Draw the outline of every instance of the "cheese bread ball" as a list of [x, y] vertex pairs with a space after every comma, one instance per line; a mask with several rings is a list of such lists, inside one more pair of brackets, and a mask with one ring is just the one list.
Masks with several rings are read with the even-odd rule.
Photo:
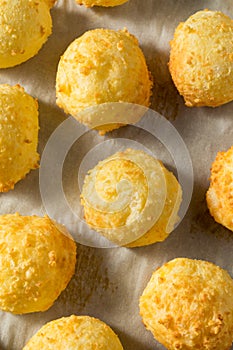
[[208, 106], [215, 107], [226, 103], [233, 100], [233, 42], [232, 38], [233, 28], [233, 21], [229, 17], [218, 11], [203, 10], [196, 13], [187, 19], [186, 22], [179, 24], [175, 31], [174, 38], [171, 42], [171, 49], [169, 67], [172, 78], [179, 92], [183, 96], [187, 106]]
[[124, 350], [117, 336], [109, 326], [103, 322], [95, 318], [87, 316], [77, 316], [73, 315], [71, 316], [58, 319], [50, 322], [43, 326], [31, 339], [23, 349], [24, 350], [38, 349], [45, 350], [120, 350]]
[[0, 0], [0, 68], [12, 67], [26, 61], [36, 55], [51, 33], [52, 27], [52, 21], [49, 10], [48, 1], [51, 7], [52, 4], [50, 0], [4, 0]]
[[[88, 112], [84, 118], [79, 116], [79, 112], [93, 106], [105, 103], [118, 102], [127, 102], [145, 106], [149, 106], [152, 84], [144, 56], [138, 45], [137, 39], [126, 30], [117, 31], [105, 29], [95, 29], [87, 32], [71, 43], [60, 60], [58, 67], [56, 81], [56, 89], [57, 103], [59, 107], [63, 108], [66, 113], [71, 115], [84, 124], [88, 125], [90, 124]], [[107, 131], [120, 127], [122, 123], [98, 125], [96, 129]], [[125, 124], [127, 124], [127, 117], [125, 117]]]
[[170, 172], [157, 160], [153, 157], [142, 151], [132, 149], [128, 149], [123, 152], [119, 152], [98, 163], [96, 167], [88, 172], [85, 178], [81, 196], [81, 203], [84, 207], [84, 216], [88, 225], [111, 241], [119, 245], [124, 245], [128, 247], [134, 247], [147, 245], [164, 240], [174, 228], [179, 218], [177, 214], [180, 206], [182, 194], [181, 188], [174, 175]]
[[153, 273], [152, 277], [144, 291], [140, 299], [140, 311], [144, 324], [153, 334], [155, 338], [169, 350], [230, 350], [233, 339], [233, 280], [226, 271], [211, 263], [206, 261], [201, 261], [182, 258], [178, 258], [167, 263]]
[[233, 147], [225, 152], [219, 152], [217, 155], [215, 160], [212, 165], [211, 172], [210, 182], [210, 186], [207, 192], [206, 198], [208, 207], [212, 216], [214, 217], [215, 221], [221, 224], [229, 229], [233, 231]]
[[38, 104], [36, 100], [26, 93], [20, 85], [12, 86], [5, 84], [0, 84], [0, 192], [5, 192], [14, 188], [15, 183], [24, 178], [29, 171], [38, 167], [39, 155], [37, 152], [38, 136]]
[[80, 5], [85, 5], [87, 7], [99, 6], [108, 7], [112, 7], [120, 5], [128, 1], [129, 0], [76, 0], [76, 3]]
[[63, 226], [59, 225], [47, 217], [27, 216], [21, 216], [17, 214], [0, 215], [0, 309], [16, 314], [21, 314], [42, 311], [44, 311], [51, 307], [60, 294], [66, 287], [71, 278], [74, 273], [76, 260], [76, 245], [72, 238]]

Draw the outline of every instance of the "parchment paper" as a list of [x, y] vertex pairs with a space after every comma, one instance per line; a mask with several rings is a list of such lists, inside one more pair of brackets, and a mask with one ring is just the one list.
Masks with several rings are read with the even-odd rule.
[[[187, 108], [171, 81], [167, 67], [169, 52], [169, 42], [172, 38], [175, 28], [179, 23], [198, 10], [206, 8], [222, 11], [233, 18], [232, 0], [217, 1], [155, 0], [132, 0], [121, 6], [113, 8], [98, 8], [88, 9], [76, 5], [74, 0], [59, 0], [51, 12], [53, 20], [53, 33], [38, 55], [21, 65], [10, 69], [1, 69], [0, 74], [0, 83], [20, 84], [32, 95], [38, 98], [40, 111], [39, 151], [41, 155], [51, 133], [68, 117], [55, 105], [55, 83], [56, 69], [60, 56], [71, 42], [87, 30], [99, 27], [118, 29], [125, 27], [138, 37], [154, 79], [154, 87], [151, 107], [170, 120], [182, 136], [189, 150], [193, 162], [194, 176], [194, 189], [192, 201], [185, 217], [176, 229], [165, 242], [155, 244], [151, 246], [131, 250], [124, 248], [101, 249], [78, 245], [78, 258], [75, 276], [51, 309], [46, 312], [17, 316], [0, 311], [0, 349], [5, 350], [21, 350], [28, 339], [45, 323], [56, 318], [73, 314], [87, 314], [99, 318], [109, 324], [119, 336], [125, 350], [142, 350], [163, 349], [143, 326], [139, 315], [138, 300], [153, 271], [165, 262], [176, 257], [186, 257], [204, 259], [213, 262], [226, 269], [233, 277], [233, 237], [230, 231], [215, 223], [208, 213], [205, 200], [205, 193], [208, 187], [209, 169], [218, 151], [227, 149], [232, 145], [233, 125], [233, 102], [215, 109], [205, 108]], [[24, 215], [36, 214], [41, 215], [45, 214], [39, 188], [39, 170], [31, 172], [27, 177], [16, 185], [14, 190], [0, 196], [0, 213], [13, 213], [17, 211]], [[149, 148], [154, 148], [159, 154], [160, 148], [150, 136], [132, 131], [132, 127], [126, 127], [106, 136], [105, 140], [113, 138], [127, 138], [129, 135]], [[93, 131], [93, 136], [85, 138], [79, 142], [76, 158], [78, 165], [85, 152], [101, 141], [101, 137]], [[67, 197], [72, 196], [73, 174], [67, 170], [64, 175], [64, 187], [67, 191]], [[64, 212], [59, 212], [59, 202], [53, 202], [61, 222], [69, 224], [69, 219]], [[172, 160], [162, 148], [160, 158], [173, 170]], [[72, 169], [72, 163], [67, 160], [67, 169]]]

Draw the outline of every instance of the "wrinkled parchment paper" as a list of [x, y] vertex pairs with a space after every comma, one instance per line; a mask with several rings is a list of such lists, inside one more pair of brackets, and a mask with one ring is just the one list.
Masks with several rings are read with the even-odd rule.
[[[142, 350], [163, 349], [143, 326], [139, 315], [138, 300], [154, 269], [167, 261], [176, 257], [186, 257], [203, 259], [211, 261], [226, 269], [233, 277], [233, 237], [230, 231], [215, 223], [208, 213], [205, 200], [205, 193], [208, 187], [209, 170], [217, 152], [228, 148], [232, 145], [233, 125], [233, 102], [215, 109], [205, 108], [187, 108], [171, 82], [167, 67], [169, 52], [169, 44], [177, 24], [198, 10], [206, 8], [213, 10], [220, 10], [233, 17], [232, 0], [187, 1], [183, 0], [132, 0], [121, 6], [113, 8], [97, 8], [89, 9], [76, 5], [74, 0], [59, 0], [51, 12], [53, 20], [53, 33], [38, 55], [20, 66], [0, 70], [0, 83], [21, 84], [28, 93], [38, 98], [40, 115], [39, 151], [41, 155], [51, 134], [67, 117], [55, 104], [55, 80], [57, 64], [60, 56], [71, 42], [87, 30], [99, 27], [118, 29], [125, 27], [138, 37], [154, 79], [154, 87], [151, 107], [169, 119], [177, 129], [187, 145], [193, 162], [194, 176], [194, 191], [189, 209], [185, 217], [176, 229], [165, 242], [137, 249], [116, 248], [108, 249], [94, 248], [79, 244], [76, 273], [69, 285], [52, 307], [47, 312], [16, 316], [0, 311], [0, 350], [21, 350], [28, 339], [45, 323], [56, 318], [73, 314], [87, 314], [99, 318], [109, 324], [119, 336], [125, 350]], [[46, 211], [42, 203], [39, 185], [39, 170], [31, 172], [27, 177], [16, 185], [14, 190], [0, 196], [0, 213], [13, 213], [17, 211], [24, 215], [38, 214], [43, 216]], [[67, 160], [67, 169], [64, 173], [64, 188], [67, 193], [67, 198], [72, 198], [73, 193], [72, 186], [76, 186], [76, 169], [85, 153], [103, 140], [97, 133], [92, 131], [79, 141], [72, 160]], [[104, 140], [130, 137], [150, 148], [155, 149], [158, 155], [171, 170], [174, 166], [172, 160], [164, 149], [160, 147], [150, 135], [143, 134], [132, 127], [126, 127], [105, 136]], [[68, 215], [60, 210], [58, 201], [52, 203], [59, 222], [70, 224]], [[92, 151], [92, 160], [97, 162], [99, 158], [97, 149], [96, 158]], [[115, 141], [109, 143], [110, 150]]]

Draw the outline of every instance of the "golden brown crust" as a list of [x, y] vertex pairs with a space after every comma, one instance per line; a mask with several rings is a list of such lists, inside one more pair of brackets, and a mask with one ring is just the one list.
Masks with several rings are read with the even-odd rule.
[[178, 181], [174, 175], [164, 167], [164, 165], [160, 162], [165, 175], [167, 190], [167, 194], [165, 203], [162, 214], [156, 223], [152, 227], [152, 228], [141, 237], [135, 241], [125, 246], [130, 248], [144, 246], [152, 244], [157, 242], [161, 242], [165, 240], [173, 230], [176, 223], [179, 221], [178, 212], [182, 199], [182, 191]]
[[44, 0], [0, 0], [0, 20], [1, 24], [0, 29], [0, 68], [12, 67], [26, 61], [35, 55], [46, 41], [52, 30], [52, 21], [48, 5]]
[[214, 217], [215, 221], [221, 224], [229, 229], [233, 231], [233, 147], [225, 152], [219, 152], [216, 157], [215, 161], [213, 162], [211, 170], [210, 185], [206, 195], [207, 203], [209, 209], [212, 216]]
[[116, 6], [121, 5], [127, 2], [129, 0], [75, 0], [77, 4], [81, 5], [85, 5], [87, 7], [99, 6], [108, 7], [112, 7]]
[[50, 9], [54, 6], [57, 1], [58, 0], [44, 0], [49, 7]]
[[74, 350], [124, 350], [117, 336], [109, 326], [103, 322], [95, 318], [87, 316], [73, 316], [58, 319], [50, 322], [43, 326], [31, 339], [23, 349], [24, 350], [33, 350], [37, 349], [46, 350], [61, 350], [65, 349]]
[[28, 313], [47, 310], [52, 305], [59, 295], [65, 288], [70, 280], [75, 270], [76, 254], [76, 245], [72, 238], [63, 226], [57, 224], [47, 217], [27, 216], [21, 216], [17, 214], [0, 215], [0, 309], [17, 314]]
[[0, 84], [0, 192], [5, 192], [14, 188], [15, 183], [24, 178], [29, 171], [38, 167], [39, 155], [37, 152], [38, 136], [38, 131], [39, 127], [38, 122], [38, 104], [36, 100], [26, 93], [20, 85], [12, 86], [5, 84]]
[[167, 263], [153, 273], [152, 277], [144, 291], [140, 299], [140, 313], [146, 326], [153, 334], [155, 338], [169, 350], [226, 350], [230, 349], [233, 339], [233, 281], [226, 271], [211, 263], [204, 261], [194, 260], [183, 258], [178, 258]]
[[[57, 73], [56, 82], [56, 93], [58, 106], [81, 122], [92, 128], [89, 114], [80, 116], [79, 113], [89, 107], [112, 102], [127, 102], [145, 106], [149, 106], [150, 102], [151, 90], [152, 84], [144, 56], [138, 45], [137, 39], [125, 30], [116, 31], [107, 29], [97, 29], [88, 31], [71, 43], [60, 60]], [[110, 125], [106, 120], [103, 126], [100, 125], [95, 128], [105, 132], [121, 126], [123, 122], [117, 123], [111, 120], [114, 124]]]
[[232, 34], [233, 30], [233, 21], [227, 16], [220, 12], [205, 10], [196, 13], [187, 19], [184, 23], [180, 23], [176, 29], [173, 40], [171, 42], [171, 49], [169, 67], [172, 78], [179, 92], [184, 98], [187, 106], [208, 106], [215, 107], [233, 100], [233, 71], [232, 64], [233, 58], [232, 54], [233, 50]]
[[157, 160], [143, 151], [128, 149], [123, 152], [119, 152], [98, 163], [96, 167], [88, 172], [84, 182], [81, 197], [81, 202], [84, 207], [85, 219], [88, 225], [116, 244], [131, 247], [143, 246], [164, 240], [174, 228], [175, 223], [179, 220], [177, 214], [181, 201], [182, 192], [179, 184], [175, 177]]

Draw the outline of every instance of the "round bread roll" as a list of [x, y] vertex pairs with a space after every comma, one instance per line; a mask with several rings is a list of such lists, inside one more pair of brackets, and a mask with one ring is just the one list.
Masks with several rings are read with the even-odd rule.
[[[149, 106], [152, 84], [144, 56], [138, 45], [137, 39], [126, 30], [117, 31], [105, 29], [95, 29], [87, 32], [71, 43], [60, 60], [58, 67], [56, 81], [56, 89], [57, 103], [59, 107], [63, 108], [65, 112], [71, 115], [84, 124], [89, 125], [90, 123], [88, 114], [79, 117], [79, 112], [93, 106], [105, 103], [118, 102], [126, 102], [145, 106]], [[106, 132], [122, 126], [122, 123], [105, 124], [103, 125], [97, 125], [96, 129]], [[127, 116], [125, 122], [127, 125]]]
[[26, 61], [36, 55], [51, 33], [52, 27], [52, 20], [50, 14], [49, 8], [52, 4], [51, 0], [9, 0], [5, 1], [1, 0], [0, 3], [1, 7], [0, 16], [1, 27], [0, 25], [0, 68], [12, 67]]
[[112, 7], [120, 5], [128, 1], [129, 0], [76, 0], [76, 3], [80, 5], [85, 5], [87, 7], [99, 6], [108, 7]]
[[0, 309], [16, 314], [21, 314], [48, 310], [67, 285], [75, 271], [76, 255], [76, 245], [72, 238], [63, 226], [59, 225], [47, 217], [27, 216], [21, 216], [17, 214], [0, 215]]
[[47, 350], [61, 350], [65, 349], [74, 350], [80, 349], [81, 350], [124, 350], [117, 336], [109, 326], [103, 322], [95, 318], [87, 316], [73, 316], [58, 319], [50, 322], [43, 326], [31, 339], [23, 349], [24, 350], [36, 349]]
[[14, 188], [15, 183], [24, 178], [29, 171], [38, 167], [39, 155], [37, 152], [38, 136], [38, 104], [36, 100], [26, 93], [20, 85], [12, 86], [5, 84], [0, 84], [0, 192], [5, 192]]
[[140, 299], [140, 311], [144, 324], [153, 334], [155, 338], [169, 350], [225, 350], [230, 349], [233, 339], [233, 280], [226, 271], [209, 262], [194, 260], [183, 258], [178, 258], [167, 263], [157, 270], [152, 276]]
[[179, 92], [184, 98], [187, 106], [208, 106], [215, 107], [226, 103], [233, 100], [233, 43], [232, 38], [233, 26], [233, 22], [229, 17], [218, 11], [203, 10], [196, 13], [186, 20], [188, 21], [179, 24], [175, 31], [174, 38], [171, 42], [171, 49], [169, 67], [172, 78]]
[[88, 225], [111, 241], [119, 245], [124, 245], [128, 247], [134, 247], [147, 245], [164, 240], [174, 228], [179, 218], [177, 214], [180, 206], [182, 194], [181, 188], [174, 175], [165, 168], [158, 160], [144, 152], [138, 150], [128, 149], [123, 152], [119, 152], [100, 162], [94, 169], [90, 170], [85, 178], [81, 196], [81, 203], [84, 207], [84, 215]]
[[233, 231], [233, 207], [232, 203], [233, 183], [233, 147], [225, 152], [219, 152], [217, 155], [215, 160], [212, 165], [211, 172], [210, 182], [210, 186], [207, 192], [206, 198], [208, 207], [212, 216], [214, 217], [215, 221], [221, 224], [229, 229]]

